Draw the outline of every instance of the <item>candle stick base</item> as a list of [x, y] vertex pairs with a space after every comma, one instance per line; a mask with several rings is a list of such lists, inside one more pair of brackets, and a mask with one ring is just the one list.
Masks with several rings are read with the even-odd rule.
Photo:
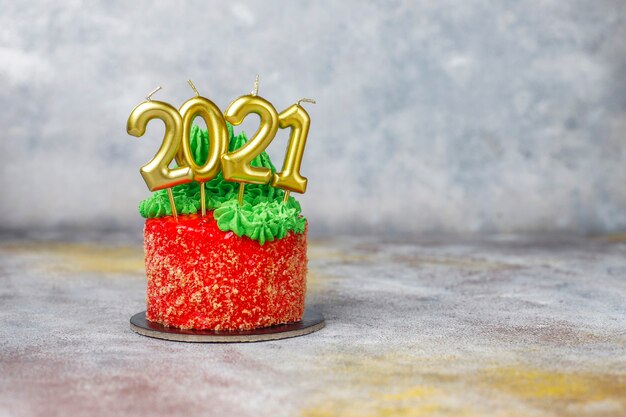
[[238, 202], [240, 206], [243, 205], [244, 199], [245, 183], [239, 183], [238, 200]]

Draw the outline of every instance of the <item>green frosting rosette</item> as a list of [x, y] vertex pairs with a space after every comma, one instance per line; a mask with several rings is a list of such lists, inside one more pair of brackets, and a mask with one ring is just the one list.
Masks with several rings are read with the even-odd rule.
[[[207, 210], [214, 210], [213, 215], [221, 231], [231, 231], [240, 237], [245, 236], [257, 241], [262, 245], [266, 242], [281, 239], [290, 231], [303, 234], [307, 221], [301, 214], [301, 206], [295, 198], [290, 196], [283, 204], [284, 191], [268, 185], [245, 184], [243, 205], [238, 203], [239, 184], [225, 180], [221, 172], [213, 179], [205, 183], [205, 201]], [[172, 187], [176, 209], [179, 214], [196, 214], [200, 209], [200, 185], [196, 181]], [[172, 210], [166, 190], [158, 190], [139, 204], [139, 212], [145, 218], [157, 218], [172, 215]], [[201, 165], [207, 161], [209, 149], [209, 139], [207, 130], [193, 124], [190, 134], [190, 145], [195, 163]], [[248, 140], [244, 132], [235, 136], [231, 125], [227, 123], [229, 138], [229, 151], [233, 151], [244, 145]], [[251, 162], [251, 166], [268, 168], [273, 172], [277, 172], [267, 152], [263, 152]]]

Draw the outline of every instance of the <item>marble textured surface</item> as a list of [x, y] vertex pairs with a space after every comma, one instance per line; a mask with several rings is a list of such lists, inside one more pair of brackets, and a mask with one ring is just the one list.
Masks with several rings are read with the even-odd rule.
[[145, 282], [140, 243], [109, 243], [37, 242], [5, 236], [0, 245], [0, 417], [60, 416], [286, 416], [321, 417], [340, 416], [623, 416], [626, 412], [626, 235], [588, 239], [559, 237], [536, 239], [508, 236], [469, 240], [436, 238], [408, 241], [346, 238], [313, 242], [310, 248], [309, 304], [324, 312], [328, 327], [308, 336], [275, 342], [223, 345], [190, 344], [161, 341], [136, 335], [128, 329], [128, 317], [144, 308]]
[[[138, 140], [125, 134], [125, 122], [130, 111], [156, 84], [164, 87], [157, 97], [178, 106], [192, 94], [185, 80], [191, 77], [200, 90], [223, 108], [234, 98], [251, 90], [254, 76], [261, 73], [260, 92], [281, 110], [301, 97], [314, 97], [319, 104], [308, 106], [313, 120], [302, 172], [310, 178], [309, 192], [302, 199], [314, 233], [333, 231], [378, 233], [451, 232], [502, 232], [548, 230], [588, 232], [615, 231], [626, 227], [626, 47], [626, 4], [621, 0], [570, 0], [499, 2], [484, 0], [262, 2], [44, 1], [0, 1], [0, 152], [4, 156], [0, 169], [2, 229], [53, 228], [69, 225], [140, 231], [141, 221], [132, 215], [147, 191], [137, 171], [155, 153], [162, 129], [150, 128], [147, 138]], [[286, 132], [269, 148], [276, 161], [281, 161]]]

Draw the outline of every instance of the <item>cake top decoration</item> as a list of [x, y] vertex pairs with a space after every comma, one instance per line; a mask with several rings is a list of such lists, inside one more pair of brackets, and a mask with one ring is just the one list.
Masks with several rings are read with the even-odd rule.
[[[139, 170], [152, 194], [139, 204], [139, 213], [146, 218], [173, 216], [177, 222], [178, 214], [206, 216], [206, 209], [211, 210], [220, 230], [231, 231], [240, 237], [245, 236], [262, 244], [285, 237], [288, 232], [304, 233], [306, 220], [301, 214], [300, 205], [290, 192], [305, 193], [308, 180], [299, 173], [311, 118], [300, 103], [304, 102], [315, 103], [312, 99], [301, 99], [279, 114], [271, 103], [258, 95], [258, 75], [253, 92], [235, 99], [223, 113], [212, 101], [200, 95], [192, 81], [188, 81], [196, 95], [188, 100], [177, 110], [169, 104], [151, 98], [161, 87], [154, 90], [130, 113], [126, 128], [130, 135], [141, 137], [152, 119], [162, 120], [166, 128], [162, 143], [154, 158]], [[265, 150], [274, 138], [278, 129], [291, 129], [282, 169], [278, 172]], [[244, 132], [234, 135], [233, 125], [239, 125], [252, 112], [260, 117], [259, 129], [249, 140]], [[197, 117], [203, 118], [208, 129], [202, 129], [192, 121]], [[175, 159], [176, 167], [169, 167]]]

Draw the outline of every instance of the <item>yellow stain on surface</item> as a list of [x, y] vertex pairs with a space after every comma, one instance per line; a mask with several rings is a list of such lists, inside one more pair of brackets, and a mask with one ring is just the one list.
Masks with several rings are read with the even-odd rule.
[[332, 242], [328, 242], [329, 245], [323, 245], [324, 241], [316, 240], [308, 241], [307, 255], [309, 260], [307, 276], [307, 291], [317, 292], [328, 288], [337, 278], [331, 275], [322, 272], [322, 268], [316, 267], [318, 261], [345, 264], [364, 261], [364, 257], [356, 256], [329, 246]]
[[307, 291], [317, 292], [327, 287], [333, 279], [331, 276], [324, 274], [320, 271], [316, 269], [309, 268], [307, 274]]
[[[44, 242], [29, 242], [25, 243], [12, 243], [0, 245], [0, 254], [4, 253], [8, 255], [28, 257], [33, 263], [42, 267], [49, 271], [61, 272], [87, 272], [121, 274], [145, 274], [143, 247], [139, 244], [135, 246], [114, 246], [91, 243]], [[308, 274], [308, 283], [310, 290], [316, 291], [324, 287], [333, 278], [321, 273], [316, 269], [312, 268]], [[326, 259], [330, 253], [318, 245], [313, 244], [308, 251], [311, 259]], [[346, 261], [342, 252], [336, 250], [330, 258]]]
[[431, 387], [423, 386], [416, 386], [398, 393], [388, 394], [381, 395], [381, 399], [385, 401], [401, 401], [413, 399], [418, 398], [423, 398], [432, 395], [435, 390]]
[[93, 246], [91, 247], [79, 247], [68, 253], [66, 250], [62, 256], [70, 263], [78, 266], [78, 268], [92, 272], [115, 273], [136, 273], [145, 274], [144, 254], [142, 247], [107, 247]]
[[88, 272], [122, 274], [145, 274], [143, 248], [139, 246], [111, 246], [99, 245], [91, 243], [37, 242], [38, 243], [13, 244], [0, 246], [0, 251], [8, 254], [28, 256], [36, 264], [49, 270], [60, 272]]
[[308, 245], [307, 252], [309, 259], [313, 261], [317, 260], [321, 260], [340, 263], [348, 263], [363, 262], [371, 260], [370, 257], [362, 254], [357, 254], [344, 250], [332, 245], [332, 241], [327, 242], [329, 245], [324, 245], [325, 241], [317, 239], [315, 240], [309, 240]]
[[562, 401], [573, 403], [600, 401], [610, 399], [616, 399], [626, 408], [626, 376], [599, 374], [547, 371], [531, 368], [506, 367], [486, 372], [485, 381], [494, 388], [506, 392], [511, 395], [529, 400]]
[[[382, 355], [365, 357], [356, 352], [352, 355], [339, 355], [329, 359], [334, 365], [331, 372], [333, 381], [329, 381], [326, 385], [332, 388], [322, 395], [312, 404], [301, 412], [302, 417], [395, 417], [418, 417], [436, 415], [446, 415], [465, 416], [470, 415], [466, 406], [460, 407], [455, 404], [446, 404], [446, 397], [452, 395], [445, 386], [437, 386], [437, 377], [433, 378], [427, 375], [434, 369], [432, 361], [421, 362], [420, 358], [396, 354]], [[437, 358], [437, 363], [446, 363], [451, 359], [444, 356]], [[440, 380], [451, 380], [444, 376]]]
[[614, 234], [610, 234], [598, 236], [594, 237], [595, 240], [604, 241], [611, 243], [622, 243], [626, 242], [626, 233], [616, 233]]
[[592, 416], [621, 417], [626, 414], [626, 376], [599, 371], [595, 373], [569, 372], [542, 368], [530, 365], [508, 364], [506, 359], [500, 359], [501, 366], [493, 367], [492, 359], [447, 356], [421, 357], [407, 352], [403, 354], [391, 353], [385, 355], [367, 356], [355, 352], [354, 357], [339, 356], [332, 360], [325, 372], [327, 390], [301, 411], [303, 417], [359, 417], [480, 416], [522, 417], [527, 416]]

